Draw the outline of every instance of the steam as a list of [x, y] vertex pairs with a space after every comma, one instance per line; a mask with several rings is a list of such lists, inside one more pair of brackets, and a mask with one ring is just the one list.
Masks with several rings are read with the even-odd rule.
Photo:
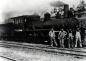
[[[49, 4], [50, 0], [46, 0], [46, 2], [43, 0], [28, 0], [30, 1], [26, 0], [8, 0], [11, 2], [8, 2], [4, 10], [4, 13], [5, 19], [9, 19], [8, 18], [22, 15], [29, 15], [34, 14], [43, 15], [41, 14], [49, 9]], [[5, 10], [6, 10], [6, 11], [5, 12]]]
[[[31, 15], [31, 14], [37, 14], [43, 16], [43, 15], [45, 12], [50, 11], [52, 8], [50, 5], [51, 2], [53, 2], [53, 1], [58, 1], [58, 0], [2, 0], [2, 2], [0, 2], [0, 8], [1, 10], [0, 10], [0, 25], [1, 23], [4, 23], [5, 20], [12, 17], [21, 16], [21, 15]], [[70, 4], [71, 7], [73, 4], [75, 4], [81, 0], [59, 0], [65, 3]], [[73, 4], [71, 3], [71, 1], [73, 2]], [[74, 2], [76, 2], [74, 3]]]

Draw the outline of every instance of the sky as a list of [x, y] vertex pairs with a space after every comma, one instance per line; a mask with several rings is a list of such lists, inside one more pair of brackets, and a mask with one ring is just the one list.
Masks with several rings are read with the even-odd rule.
[[[5, 0], [0, 0], [0, 25], [2, 22], [3, 24], [5, 20], [11, 17], [19, 16], [24, 15], [37, 14], [41, 15], [42, 14], [52, 8], [50, 5], [51, 2], [58, 1], [58, 0]], [[76, 6], [75, 7], [78, 5], [81, 0], [59, 0], [59, 1], [61, 1], [67, 4], [69, 4], [70, 7]], [[84, 0], [84, 1], [85, 1], [86, 0]]]

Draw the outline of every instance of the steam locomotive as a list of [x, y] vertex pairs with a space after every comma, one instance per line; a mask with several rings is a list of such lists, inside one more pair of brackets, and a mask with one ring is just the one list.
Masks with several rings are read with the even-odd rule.
[[[76, 29], [76, 28], [79, 24], [79, 20], [73, 17], [69, 18], [67, 18], [68, 14], [67, 16], [68, 12], [68, 5], [66, 5], [64, 9], [65, 16], [64, 14], [64, 17], [66, 18], [55, 18], [51, 17], [47, 19], [40, 18], [40, 16], [38, 15], [24, 15], [16, 17], [9, 18], [6, 24], [5, 25], [6, 28], [4, 29], [6, 29], [4, 39], [7, 40], [12, 41], [25, 42], [38, 43], [47, 44], [45, 43], [49, 44], [49, 36], [48, 35], [49, 31], [52, 27], [57, 31], [58, 31], [62, 28], [64, 28], [67, 32], [67, 28], [68, 29], [72, 28], [70, 29]], [[58, 33], [55, 34], [58, 35]]]

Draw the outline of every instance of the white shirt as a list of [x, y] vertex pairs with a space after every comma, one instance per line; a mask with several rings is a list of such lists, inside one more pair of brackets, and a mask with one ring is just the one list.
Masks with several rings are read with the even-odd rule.
[[49, 34], [50, 37], [55, 37], [55, 31], [50, 31]]
[[81, 37], [80, 32], [78, 30], [76, 33], [76, 37]]
[[73, 34], [71, 33], [69, 33], [69, 37], [73, 37]]
[[66, 31], [62, 31], [64, 32], [60, 31], [59, 33], [59, 37], [62, 38], [64, 38], [66, 35], [67, 34]]

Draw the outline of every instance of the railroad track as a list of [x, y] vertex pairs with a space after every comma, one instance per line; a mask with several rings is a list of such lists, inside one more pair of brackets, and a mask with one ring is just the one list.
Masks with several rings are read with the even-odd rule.
[[0, 56], [1, 58], [6, 60], [9, 61], [16, 61], [18, 60], [14, 60], [14, 59], [3, 56]]
[[[0, 42], [0, 46], [3, 47], [8, 47], [6, 48], [10, 47], [8, 48], [15, 47], [19, 47], [24, 48], [33, 49], [40, 50], [48, 52], [57, 53], [70, 55], [79, 56], [86, 57], [86, 51], [82, 51], [77, 49], [78, 48], [74, 49], [63, 48], [49, 47], [47, 44], [46, 46], [44, 45], [39, 44], [41, 45], [34, 44], [30, 44], [26, 43], [27, 44], [16, 42], [8, 42], [4, 41], [6, 42]], [[83, 49], [84, 49], [84, 48], [83, 47]]]

